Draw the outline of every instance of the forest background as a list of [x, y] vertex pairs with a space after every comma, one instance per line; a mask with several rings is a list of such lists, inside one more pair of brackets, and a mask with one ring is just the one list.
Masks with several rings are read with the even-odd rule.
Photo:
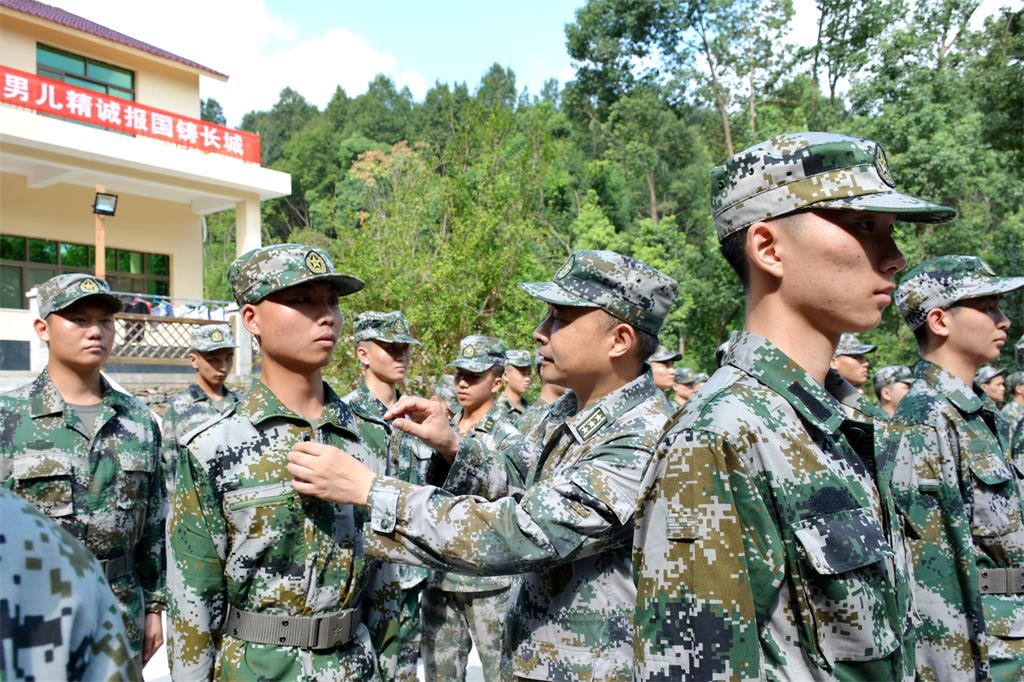
[[[362, 95], [350, 97], [339, 87], [323, 111], [286, 87], [271, 110], [246, 113], [239, 127], [261, 134], [263, 165], [292, 174], [292, 195], [262, 204], [263, 244], [292, 241], [321, 245], [333, 254], [337, 270], [357, 274], [368, 283], [362, 292], [342, 299], [347, 334], [358, 311], [403, 309], [422, 344], [414, 353], [409, 389], [423, 391], [456, 355], [460, 338], [473, 332], [496, 335], [513, 347], [533, 349], [532, 330], [544, 316], [544, 306], [521, 291], [517, 282], [548, 279], [573, 248], [611, 249], [630, 254], [676, 278], [681, 289], [660, 341], [683, 352], [682, 364], [711, 373], [717, 345], [743, 324], [743, 295], [736, 277], [720, 255], [709, 208], [709, 169], [730, 154], [778, 133], [820, 129], [878, 140], [885, 148], [899, 189], [958, 209], [956, 220], [939, 226], [898, 223], [897, 239], [911, 266], [926, 258], [950, 253], [982, 255], [1000, 274], [1024, 275], [1024, 12], [1003, 9], [974, 31], [968, 23], [980, 0], [818, 0], [817, 40], [810, 47], [794, 47], [783, 40], [794, 11], [790, 0], [588, 0], [564, 31], [576, 72], [565, 85], [550, 79], [537, 94], [517, 87], [515, 73], [496, 63], [475, 84], [437, 82], [420, 102], [381, 74]], [[205, 254], [205, 293], [210, 298], [231, 299], [225, 272], [235, 255], [233, 211], [209, 216]], [[916, 343], [892, 306], [877, 329], [860, 337], [880, 347], [869, 358], [874, 366], [914, 362]], [[1003, 304], [1014, 325], [998, 366], [1015, 368], [1012, 346], [1024, 327], [1024, 296], [1016, 293]], [[343, 343], [328, 374], [341, 388], [356, 383], [357, 365]], [[203, 101], [203, 118], [224, 123], [220, 104], [211, 98]]]

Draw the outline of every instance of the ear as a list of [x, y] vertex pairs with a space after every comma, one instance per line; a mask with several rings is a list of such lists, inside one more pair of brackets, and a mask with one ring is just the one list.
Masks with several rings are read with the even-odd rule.
[[783, 225], [777, 221], [766, 222], [760, 221], [750, 225], [747, 231], [745, 248], [748, 259], [752, 268], [765, 273], [776, 279], [781, 279], [783, 275], [784, 255], [783, 244], [780, 240]]
[[880, 389], [879, 396], [880, 402], [890, 402], [892, 399], [892, 392], [890, 386], [886, 386]]
[[933, 335], [943, 339], [948, 338], [951, 333], [951, 329], [953, 320], [953, 316], [950, 310], [939, 308], [933, 308], [928, 312], [925, 323], [928, 327], [929, 332]]
[[609, 359], [615, 359], [623, 357], [629, 353], [636, 345], [638, 341], [636, 331], [631, 325], [623, 323], [614, 325], [611, 331], [612, 337], [611, 347], [609, 349]]
[[831, 359], [830, 360], [830, 366], [833, 370], [834, 369], [838, 370], [838, 357], [834, 355], [833, 355]]
[[493, 379], [491, 393], [493, 394], [497, 394], [503, 391], [505, 386], [504, 370], [501, 372], [496, 372]]
[[248, 332], [255, 336], [261, 336], [259, 325], [257, 319], [257, 309], [255, 305], [247, 303], [243, 305], [240, 312], [243, 325]]
[[198, 370], [198, 354], [195, 352], [190, 352], [187, 357], [188, 357], [191, 366], [194, 370]]
[[44, 342], [49, 342], [49, 335], [48, 324], [45, 319], [37, 318], [33, 324], [37, 336]]
[[357, 344], [355, 351], [356, 356], [360, 363], [361, 367], [367, 367], [369, 363], [368, 358], [369, 353], [366, 347], [361, 342]]

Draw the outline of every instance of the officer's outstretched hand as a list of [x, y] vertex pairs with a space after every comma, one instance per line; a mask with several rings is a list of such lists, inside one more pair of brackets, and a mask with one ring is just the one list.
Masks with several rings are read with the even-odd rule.
[[450, 462], [458, 451], [459, 444], [458, 437], [450, 425], [446, 407], [437, 401], [409, 396], [402, 396], [384, 415], [385, 420], [394, 419], [393, 426], [418, 438], [445, 458]]
[[336, 503], [366, 505], [374, 474], [371, 470], [347, 453], [333, 446], [314, 442], [298, 442], [288, 454], [289, 463], [287, 469], [294, 476], [293, 487], [298, 493], [315, 497]]

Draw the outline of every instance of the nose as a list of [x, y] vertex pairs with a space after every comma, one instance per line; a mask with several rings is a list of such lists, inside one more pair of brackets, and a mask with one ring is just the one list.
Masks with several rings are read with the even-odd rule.
[[1000, 306], [995, 309], [996, 321], [996, 327], [1004, 331], [1010, 328], [1011, 324], [1009, 319], [1002, 310]]
[[552, 318], [548, 315], [535, 329], [533, 332], [532, 337], [536, 342], [542, 345], [546, 344], [550, 337], [550, 330], [552, 322]]
[[880, 255], [880, 268], [882, 272], [893, 275], [906, 267], [907, 261], [892, 235], [891, 231], [886, 237], [883, 243]]

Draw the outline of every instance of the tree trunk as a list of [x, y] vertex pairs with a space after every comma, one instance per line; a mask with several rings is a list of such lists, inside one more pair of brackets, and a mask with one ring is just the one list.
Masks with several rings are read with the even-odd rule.
[[702, 22], [698, 20], [696, 28], [702, 40], [703, 50], [708, 63], [712, 89], [722, 125], [724, 142], [726, 149], [727, 155], [731, 156], [734, 152], [731, 131], [731, 125], [728, 118], [727, 103], [722, 93], [717, 76], [714, 57], [711, 51]]
[[648, 192], [650, 216], [653, 223], [658, 224], [658, 213], [653, 171], [649, 170], [645, 174], [646, 183]]
[[757, 137], [756, 120], [756, 88], [752, 75], [749, 79], [750, 91], [748, 101], [748, 110], [750, 131], [750, 135], [752, 139]]

